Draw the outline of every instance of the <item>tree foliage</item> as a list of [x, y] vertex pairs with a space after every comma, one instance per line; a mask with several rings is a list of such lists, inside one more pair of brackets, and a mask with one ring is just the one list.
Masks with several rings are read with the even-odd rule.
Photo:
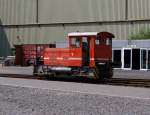
[[130, 39], [131, 37], [131, 40], [137, 40], [150, 39], [150, 28], [146, 29], [142, 29], [137, 33], [133, 34], [132, 32]]

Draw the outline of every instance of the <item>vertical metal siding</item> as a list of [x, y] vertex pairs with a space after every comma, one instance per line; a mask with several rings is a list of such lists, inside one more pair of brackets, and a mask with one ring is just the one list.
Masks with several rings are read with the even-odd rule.
[[16, 35], [14, 36], [19, 36], [20, 40], [21, 38], [21, 43], [24, 44], [29, 44], [27, 43], [33, 44], [34, 43], [38, 43], [38, 42], [40, 38], [38, 36], [38, 28], [36, 27], [28, 27], [24, 28], [18, 28], [16, 32]]
[[39, 0], [39, 5], [40, 3], [39, 10], [39, 17], [40, 23], [63, 23], [85, 22], [104, 21], [123, 20], [125, 19], [125, 0], [60, 0]]
[[148, 0], [128, 0], [129, 2], [128, 1], [128, 6], [129, 10], [128, 8], [129, 19], [136, 20], [138, 20], [143, 19], [141, 20], [145, 19], [149, 19], [150, 17], [150, 7], [149, 7], [150, 5], [150, 1]]
[[[55, 26], [35, 27], [28, 27], [10, 28], [5, 28], [5, 29], [1, 27], [0, 30], [0, 37], [1, 41], [0, 48], [3, 49], [5, 48], [6, 50], [4, 51], [7, 51], [2, 53], [7, 54], [10, 52], [10, 47], [13, 47], [14, 44], [28, 44], [39, 43], [43, 44], [48, 43], [58, 42], [66, 40], [67, 34], [70, 32], [74, 32], [78, 31], [82, 32], [89, 31], [98, 31], [96, 32], [103, 31], [107, 31], [111, 32], [115, 35], [115, 39], [128, 39], [131, 35], [131, 33], [137, 33], [140, 29], [150, 27], [150, 23], [148, 20], [147, 22], [143, 22], [139, 23], [140, 22], [132, 23], [116, 23], [108, 24], [110, 23], [102, 24], [91, 24], [73, 25], [75, 24], [67, 25], [63, 25], [65, 26], [59, 25]], [[18, 37], [17, 37], [18, 35], [21, 41], [19, 43], [18, 41]], [[2, 52], [1, 50], [0, 53]]]
[[145, 21], [147, 22], [136, 23], [132, 24], [132, 32], [135, 33], [139, 32], [141, 30], [146, 29], [150, 27], [150, 22]]
[[36, 0], [0, 0], [0, 19], [3, 25], [4, 24], [8, 25], [21, 24], [29, 24], [36, 23]]
[[39, 28], [39, 38], [38, 38], [41, 44], [42, 43], [52, 43], [56, 41], [61, 41], [66, 39], [66, 34], [68, 33], [65, 33], [65, 28], [62, 26], [53, 26], [49, 27], [43, 27]]
[[[150, 0], [128, 0], [128, 9], [125, 9], [125, 0], [39, 0], [39, 22], [44, 24], [59, 23], [72, 23], [85, 22], [108, 21], [118, 21], [126, 19], [126, 13], [128, 14], [128, 19], [131, 20], [150, 19]], [[145, 29], [150, 27], [150, 21], [146, 21], [144, 22], [137, 22], [129, 23], [131, 22], [98, 23], [82, 24], [84, 23], [78, 24], [70, 24], [64, 25], [60, 24], [56, 25], [32, 26], [10, 27], [9, 26], [4, 28], [0, 26], [0, 38], [1, 42], [0, 45], [0, 49], [6, 49], [4, 50], [0, 50], [0, 54], [7, 55], [10, 53], [10, 47], [13, 47], [14, 44], [18, 44], [22, 43], [26, 44], [31, 43], [48, 43], [66, 40], [67, 32], [74, 32], [78, 31], [82, 32], [87, 31], [108, 31], [114, 33], [117, 39], [128, 39], [132, 33], [137, 33], [141, 29], [145, 28]], [[23, 24], [21, 25], [36, 23], [36, 4], [37, 6], [36, 0], [0, 0], [0, 24], [12, 25], [17, 24], [15, 25]], [[18, 39], [18, 35], [21, 40], [19, 43]], [[128, 12], [124, 12], [127, 10]]]
[[116, 39], [127, 39], [129, 37], [130, 33], [129, 28], [130, 28], [130, 24], [125, 23], [121, 23], [115, 24], [116, 23], [112, 24], [108, 24], [98, 25], [99, 24], [95, 25], [91, 25], [75, 26], [68, 26], [64, 27], [67, 29], [65, 29], [66, 33], [74, 31], [78, 31], [82, 32], [87, 31], [98, 31], [96, 32], [104, 31], [108, 31], [112, 33], [114, 33]]

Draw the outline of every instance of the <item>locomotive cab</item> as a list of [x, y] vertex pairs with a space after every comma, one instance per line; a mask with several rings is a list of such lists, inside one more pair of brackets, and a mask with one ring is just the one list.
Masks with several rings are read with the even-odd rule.
[[82, 68], [89, 68], [89, 70], [93, 70], [93, 71], [95, 74], [96, 78], [100, 78], [101, 79], [106, 78], [110, 78], [113, 76], [112, 61], [112, 38], [114, 38], [114, 35], [110, 33], [106, 32], [99, 32], [101, 33], [93, 32], [84, 32], [82, 33], [78, 32], [76, 33], [72, 33], [68, 34], [69, 40], [69, 44], [70, 48], [81, 48], [82, 54]]
[[82, 62], [82, 66], [89, 66], [90, 64], [90, 37], [88, 36], [69, 36], [69, 44], [70, 48], [80, 48], [82, 52], [82, 58], [81, 56]]

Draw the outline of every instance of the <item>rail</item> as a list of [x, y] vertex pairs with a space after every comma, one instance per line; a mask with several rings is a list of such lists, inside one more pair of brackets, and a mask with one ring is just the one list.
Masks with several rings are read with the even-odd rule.
[[[95, 79], [79, 78], [80, 77], [74, 78], [62, 78], [59, 77], [50, 79], [51, 80], [59, 81], [72, 82], [78, 82], [82, 83], [97, 84], [107, 85], [122, 86], [126, 86], [137, 87], [141, 87], [150, 88], [150, 79], [135, 79], [119, 78], [114, 78], [102, 81], [99, 81]], [[44, 80], [48, 80], [44, 77], [38, 76], [29, 75], [25, 75], [11, 74], [0, 74], [0, 76], [10, 78], [15, 78], [30, 79]]]

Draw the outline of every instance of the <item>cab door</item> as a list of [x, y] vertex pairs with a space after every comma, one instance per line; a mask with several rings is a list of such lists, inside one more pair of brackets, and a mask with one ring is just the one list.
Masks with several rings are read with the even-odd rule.
[[82, 66], [89, 66], [90, 64], [90, 37], [82, 37]]

